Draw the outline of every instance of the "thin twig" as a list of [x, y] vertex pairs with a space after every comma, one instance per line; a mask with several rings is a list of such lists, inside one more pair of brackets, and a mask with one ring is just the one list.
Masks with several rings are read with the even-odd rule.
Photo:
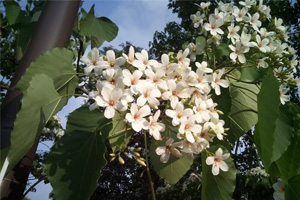
[[88, 95], [89, 93], [87, 90], [80, 86], [77, 86], [77, 90], [78, 89], [84, 93]]
[[147, 174], [150, 187], [152, 195], [152, 200], [156, 200], [156, 195], [155, 195], [153, 180], [152, 182], [150, 171], [148, 157], [148, 149], [147, 136], [146, 132], [144, 132], [144, 136], [145, 148], [145, 152], [146, 156], [145, 154], [146, 162]]
[[79, 46], [80, 44], [79, 48], [78, 53], [77, 63], [76, 72], [79, 73], [79, 67], [80, 57], [82, 52], [83, 46], [83, 41], [79, 39]]
[[42, 181], [44, 180], [42, 179], [38, 179], [37, 182], [36, 182], [24, 193], [23, 198], [26, 197], [27, 194], [38, 184]]

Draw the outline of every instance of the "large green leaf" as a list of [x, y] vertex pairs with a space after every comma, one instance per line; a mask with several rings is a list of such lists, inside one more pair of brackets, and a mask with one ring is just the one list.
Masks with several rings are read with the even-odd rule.
[[288, 184], [285, 189], [285, 199], [290, 200], [299, 200], [300, 198], [300, 189], [299, 191], [300, 185], [300, 175], [298, 175], [288, 180]]
[[240, 81], [231, 80], [231, 84], [229, 88], [232, 103], [231, 107], [231, 111], [226, 122], [226, 127], [229, 127], [228, 135], [227, 137], [231, 143], [234, 143], [239, 137], [247, 132], [256, 124], [258, 119], [257, 114], [257, 95], [259, 91], [259, 87], [254, 84], [245, 83]]
[[[224, 113], [224, 115], [220, 115], [220, 118], [224, 120], [225, 122], [228, 118], [228, 116], [231, 110], [231, 105], [232, 105], [230, 92], [229, 89], [230, 88], [221, 88], [221, 95], [217, 95], [213, 94], [212, 97], [213, 101], [218, 104], [217, 105], [216, 108]], [[227, 125], [226, 123], [225, 127]]]
[[[277, 150], [277, 148], [282, 148], [286, 146], [289, 141], [287, 141], [287, 136], [292, 133], [294, 133], [294, 134], [290, 140], [290, 144], [287, 149], [280, 158], [276, 161], [276, 165], [278, 170], [280, 174], [281, 179], [285, 181], [285, 183], [288, 183], [288, 179], [294, 176], [299, 173], [300, 161], [300, 135], [296, 134], [296, 131], [299, 126], [300, 122], [300, 118], [298, 118], [299, 114], [300, 114], [299, 109], [299, 107], [297, 111], [297, 105], [290, 103], [286, 106], [280, 109], [280, 113], [279, 120], [283, 111], [281, 110], [283, 110], [289, 114], [290, 115], [286, 116], [293, 123], [291, 124], [287, 123], [285, 126], [281, 126], [282, 129], [286, 129], [288, 130], [283, 130], [283, 132], [277, 131], [277, 136], [275, 130], [275, 139], [273, 147]], [[281, 138], [283, 134], [287, 134], [285, 138]], [[276, 130], [278, 130], [278, 122], [276, 125]], [[288, 113], [287, 110], [291, 110]], [[277, 122], [279, 121], [278, 119]], [[289, 131], [291, 132], [286, 132]]]
[[[274, 143], [276, 124], [277, 119], [279, 116], [280, 95], [279, 90], [279, 84], [276, 78], [272, 75], [267, 75], [263, 80], [260, 93], [258, 95], [258, 105], [259, 133], [257, 130], [256, 133], [260, 139], [261, 158], [266, 169], [268, 170], [272, 162], [279, 158], [282, 153], [276, 150], [276, 146], [274, 150]], [[283, 126], [286, 120], [285, 115], [282, 115], [282, 124]], [[288, 149], [285, 144], [282, 148]], [[286, 135], [280, 133], [283, 138]], [[283, 128], [279, 127], [281, 130]]]
[[53, 188], [55, 199], [69, 200], [68, 199], [80, 200], [89, 199], [93, 192], [97, 186], [97, 182], [100, 176], [101, 169], [107, 164], [104, 155], [106, 150], [104, 140], [106, 139], [104, 135], [105, 132], [109, 132], [112, 126], [109, 120], [105, 118], [103, 114], [97, 110], [89, 111], [88, 107], [81, 107], [70, 114], [67, 125], [66, 134], [60, 139], [57, 142], [50, 151], [49, 156], [46, 162], [46, 168], [49, 180]]
[[5, 14], [6, 12], [6, 17], [10, 25], [13, 25], [18, 23], [24, 18], [25, 14], [25, 12], [21, 10], [21, 8], [17, 2], [11, 1], [5, 1], [4, 3], [5, 9], [6, 7]]
[[256, 80], [260, 79], [263, 74], [262, 72], [261, 72], [257, 69], [250, 67], [245, 68], [241, 69], [241, 75], [240, 80], [244, 81], [253, 82], [258, 81]]
[[160, 156], [157, 155], [155, 151], [157, 147], [161, 146], [165, 146], [165, 143], [167, 139], [167, 137], [172, 137], [175, 141], [178, 140], [174, 134], [170, 129], [174, 127], [166, 126], [166, 129], [164, 133], [162, 133], [162, 137], [165, 138], [161, 141], [157, 141], [154, 139], [152, 139], [150, 147], [150, 153], [151, 163], [153, 167], [153, 168], [160, 177], [164, 179], [169, 183], [172, 184], [176, 184], [184, 175], [190, 168], [194, 161], [186, 156], [182, 158], [178, 158], [172, 155], [170, 157], [169, 161], [166, 163], [162, 163], [160, 160]]
[[39, 74], [34, 76], [30, 82], [26, 91], [23, 91], [24, 94], [21, 103], [22, 105], [20, 110], [17, 115], [11, 135], [11, 145], [8, 156], [9, 160], [9, 170], [17, 164], [17, 163], [27, 152], [30, 149], [41, 130], [52, 116], [62, 109], [63, 105], [61, 103], [65, 97], [59, 95], [54, 87], [53, 80], [48, 76], [44, 74]]
[[83, 18], [80, 24], [80, 35], [83, 36], [93, 36], [97, 38], [99, 40], [105, 40], [109, 42], [113, 40], [117, 35], [118, 33], [118, 28], [112, 21], [105, 17], [101, 17], [99, 18], [94, 16], [93, 12], [89, 12], [86, 16], [87, 17]]
[[[229, 171], [227, 172], [220, 170], [220, 173], [216, 176], [215, 177], [212, 173], [212, 165], [208, 166], [206, 163], [207, 153], [203, 151], [201, 155], [202, 157], [202, 199], [205, 200], [221, 200], [232, 199], [232, 195], [234, 191], [235, 187], [236, 173], [236, 169], [233, 161], [230, 156], [228, 159], [224, 160], [227, 164], [229, 168]], [[229, 153], [227, 152], [229, 151], [222, 146], [218, 145], [210, 148], [209, 151], [214, 152], [219, 148], [222, 148], [224, 154], [225, 153]]]
[[26, 90], [32, 77], [37, 74], [46, 74], [54, 80], [55, 88], [62, 96], [66, 93], [65, 87], [69, 87], [69, 83], [77, 83], [77, 78], [76, 73], [72, 64], [73, 60], [73, 56], [72, 52], [65, 48], [53, 48], [40, 56], [36, 60], [31, 63], [26, 72], [22, 77], [15, 87], [16, 88], [22, 91]]
[[114, 153], [115, 152], [120, 149], [124, 149], [127, 147], [128, 143], [134, 132], [130, 126], [129, 127], [125, 121], [124, 122], [126, 112], [120, 113], [116, 112], [115, 115], [112, 120], [113, 120], [113, 127], [109, 133], [109, 141], [112, 149]]
[[[78, 130], [90, 132], [94, 132], [97, 128], [101, 127], [107, 123], [107, 125], [111, 124], [111, 120], [107, 120], [103, 117], [103, 113], [100, 110], [96, 109], [92, 111], [90, 111], [88, 106], [83, 106], [77, 109], [69, 115], [66, 127], [66, 134], [70, 132], [72, 132]], [[106, 138], [108, 134], [109, 133], [102, 130], [101, 133], [104, 134], [105, 138]]]

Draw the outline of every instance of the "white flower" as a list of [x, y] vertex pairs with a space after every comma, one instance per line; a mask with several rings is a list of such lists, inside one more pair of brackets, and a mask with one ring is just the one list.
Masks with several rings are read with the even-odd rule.
[[273, 183], [273, 189], [275, 190], [273, 194], [273, 198], [276, 200], [284, 200], [285, 189], [284, 182], [279, 179], [278, 182], [277, 181], [274, 185]]
[[258, 65], [258, 67], [267, 68], [268, 68], [269, 64], [264, 60], [268, 59], [268, 57], [263, 57], [265, 58], [260, 59]]
[[185, 134], [186, 138], [189, 142], [194, 143], [195, 141], [195, 137], [194, 139], [193, 133], [197, 133], [201, 132], [201, 125], [197, 124], [195, 124], [196, 118], [196, 116], [195, 115], [191, 115], [189, 118], [185, 117], [182, 117], [180, 122], [179, 133], [184, 134]]
[[203, 52], [199, 43], [193, 44], [195, 43], [190, 43], [188, 46], [189, 50], [191, 54], [190, 57], [191, 61], [195, 61], [196, 59], [196, 55], [199, 55], [203, 53]]
[[147, 79], [156, 85], [160, 88], [167, 91], [168, 87], [165, 80], [164, 80], [161, 78], [165, 75], [164, 70], [160, 69], [157, 70], [155, 74], [152, 69], [146, 69], [144, 72], [147, 77], [150, 79]]
[[163, 54], [161, 57], [162, 67], [166, 74], [168, 74], [172, 73], [175, 69], [176, 68], [178, 67], [178, 64], [174, 63], [170, 63], [169, 60], [169, 56], [167, 54]]
[[179, 101], [178, 97], [179, 98], [189, 98], [191, 93], [190, 89], [189, 89], [185, 83], [181, 82], [180, 82], [176, 84], [175, 80], [171, 79], [167, 81], [167, 83], [169, 91], [167, 91], [162, 94], [162, 98], [165, 100], [170, 100], [171, 102], [177, 104], [175, 103]]
[[222, 135], [224, 132], [224, 126], [223, 128], [224, 123], [221, 119], [220, 121], [215, 124], [216, 123], [210, 122], [209, 125], [213, 131], [214, 131], [216, 135], [219, 140], [223, 140], [223, 135]]
[[234, 19], [238, 22], [243, 21], [243, 20], [246, 21], [248, 19], [245, 15], [247, 14], [248, 10], [246, 7], [243, 7], [241, 10], [237, 7], [235, 7], [233, 13], [232, 13], [236, 18]]
[[287, 30], [286, 29], [283, 25], [282, 27], [283, 20], [280, 18], [276, 19], [278, 18], [276, 17], [275, 16], [274, 23], [277, 29], [283, 32]]
[[239, 26], [234, 26], [234, 23], [231, 24], [231, 25], [227, 27], [228, 31], [228, 33], [227, 37], [229, 40], [230, 38], [233, 44], [235, 43], [235, 38], [237, 41], [240, 37], [237, 32], [241, 29], [240, 28]]
[[223, 20], [219, 19], [220, 20], [216, 20], [216, 18], [212, 15], [210, 15], [209, 18], [209, 23], [205, 23], [204, 26], [204, 27], [206, 31], [210, 31], [211, 35], [217, 35], [218, 33], [220, 34], [224, 34], [224, 33], [220, 27], [221, 26], [224, 24]]
[[259, 35], [256, 35], [256, 39], [257, 43], [255, 43], [255, 46], [257, 46], [261, 52], [265, 53], [270, 51], [270, 47], [266, 46], [269, 44], [269, 40], [266, 38], [265, 37], [262, 41], [261, 38]]
[[195, 64], [198, 68], [199, 69], [203, 71], [205, 73], [211, 73], [214, 71], [210, 68], [206, 66], [208, 66], [207, 62], [203, 61], [202, 63], [201, 61], [201, 65], [199, 62], [196, 62]]
[[202, 100], [203, 99], [196, 98], [195, 101], [195, 106], [193, 108], [194, 112], [196, 116], [196, 121], [199, 123], [201, 123], [209, 121], [210, 118], [209, 111], [207, 108], [206, 101]]
[[284, 106], [285, 102], [291, 101], [290, 100], [290, 99], [289, 95], [284, 95], [288, 92], [288, 88], [285, 88], [285, 85], [280, 85], [279, 89], [280, 93], [280, 98], [281, 104], [283, 104]]
[[102, 59], [99, 58], [99, 50], [97, 48], [93, 48], [89, 54], [87, 55], [89, 56], [82, 56], [80, 60], [81, 61], [87, 65], [84, 69], [85, 74], [89, 75], [93, 69], [98, 67], [99, 69], [101, 68], [99, 64], [101, 64], [98, 62]]
[[159, 111], [158, 109], [154, 116], [150, 116], [149, 123], [149, 134], [153, 136], [156, 140], [161, 140], [161, 136], [160, 132], [163, 132], [165, 129], [165, 125], [162, 123], [158, 122], [159, 117], [161, 113], [160, 109]]
[[174, 139], [170, 138], [166, 141], [165, 145], [166, 144], [165, 146], [161, 146], [157, 147], [155, 151], [157, 155], [161, 156], [160, 159], [161, 162], [166, 163], [168, 162], [170, 155], [171, 154], [177, 157], [181, 157], [182, 156], [179, 150], [174, 147], [178, 147], [177, 146], [175, 142], [173, 145]]
[[147, 105], [144, 106], [139, 109], [138, 110], [138, 106], [134, 103], [131, 104], [131, 110], [130, 108], [131, 113], [127, 113], [125, 117], [128, 122], [131, 123], [132, 123], [132, 128], [137, 132], [141, 131], [143, 129], [148, 129], [149, 125], [149, 122], [143, 117], [150, 115], [151, 111], [149, 106]]
[[138, 70], [135, 70], [132, 75], [128, 69], [125, 69], [122, 71], [123, 75], [123, 83], [127, 86], [129, 86], [132, 93], [137, 94], [138, 92], [138, 85], [141, 77], [142, 77], [143, 74], [144, 73]]
[[182, 102], [178, 102], [177, 104], [171, 103], [173, 110], [169, 109], [165, 110], [167, 111], [165, 112], [168, 117], [172, 118], [172, 125], [175, 126], [179, 125], [182, 117], [188, 117], [192, 115], [193, 113], [192, 109], [189, 108], [185, 109], [184, 110], [184, 106]]
[[252, 8], [250, 7], [255, 4], [255, 0], [245, 0], [245, 2], [241, 1], [239, 1], [239, 4], [248, 8]]
[[142, 94], [138, 97], [137, 101], [137, 105], [142, 106], [147, 102], [148, 102], [150, 106], [152, 106], [157, 109], [157, 107], [160, 103], [159, 100], [157, 100], [161, 95], [161, 94], [160, 90], [155, 87], [155, 85], [154, 85], [150, 83], [146, 84], [143, 84], [143, 86], [139, 88], [139, 93]]
[[119, 110], [120, 111], [124, 111], [127, 109], [127, 105], [125, 105], [120, 101], [119, 100], [121, 97], [123, 93], [122, 94], [122, 89], [118, 88], [114, 88], [112, 91], [112, 89], [108, 87], [104, 87], [101, 92], [101, 95], [103, 96], [98, 96], [93, 99], [96, 101], [98, 106], [105, 107], [105, 109], [104, 116], [109, 119], [114, 117], [115, 113], [115, 109]]
[[123, 53], [123, 57], [125, 58], [128, 63], [139, 69], [141, 68], [144, 69], [144, 66], [142, 62], [138, 60], [136, 60], [134, 56], [135, 54], [134, 48], [131, 46], [130, 45], [128, 56], [127, 55]]
[[111, 84], [112, 86], [116, 86], [120, 88], [122, 88], [124, 85], [122, 79], [123, 79], [122, 70], [118, 69], [118, 70], [113, 68], [109, 68], [104, 71], [103, 72], [103, 77], [107, 80], [102, 84]]
[[235, 63], [237, 57], [240, 63], [245, 63], [246, 61], [246, 57], [245, 59], [244, 53], [246, 53], [246, 47], [241, 45], [241, 42], [240, 41], [236, 41], [235, 48], [233, 45], [229, 45], [229, 48], [233, 51], [230, 55], [230, 57]]
[[187, 67], [190, 63], [190, 59], [187, 58], [188, 53], [189, 55], [189, 50], [190, 49], [186, 48], [183, 53], [181, 49], [177, 54], [177, 56], [178, 64], [183, 67]]
[[111, 67], [116, 69], [120, 69], [120, 66], [124, 64], [125, 63], [125, 59], [122, 57], [117, 58], [116, 60], [114, 51], [110, 50], [109, 49], [106, 53], [106, 55], [107, 61], [100, 61], [100, 63], [99, 63], [101, 67], [101, 68], [105, 69], [103, 68], [109, 68]]
[[146, 66], [148, 68], [150, 68], [150, 66], [157, 67], [158, 63], [157, 61], [153, 60], [149, 60], [148, 53], [147, 51], [143, 49], [141, 52], [142, 53], [135, 53], [136, 58], [140, 61], [141, 61], [142, 65], [138, 65], [134, 66], [136, 67], [140, 70], [142, 71], [145, 70]]
[[222, 75], [224, 74], [225, 68], [223, 68], [217, 73], [213, 73], [213, 81], [211, 83], [212, 88], [216, 89], [215, 90], [216, 95], [220, 95], [221, 94], [220, 87], [221, 86], [225, 88], [229, 87], [229, 81], [227, 80], [221, 79]]
[[217, 148], [219, 149], [215, 152], [215, 156], [211, 156], [207, 157], [206, 162], [207, 165], [213, 165], [212, 168], [212, 174], [216, 176], [217, 175], [219, 174], [220, 169], [225, 172], [227, 172], [229, 170], [228, 165], [223, 161], [229, 158], [230, 154], [228, 153], [223, 154], [223, 152], [221, 148]]
[[191, 18], [193, 25], [194, 23], [194, 28], [198, 28], [203, 22], [204, 14], [201, 15], [200, 11], [197, 11], [196, 14], [192, 14], [190, 17], [190, 20]]
[[254, 30], [258, 31], [259, 30], [258, 27], [260, 27], [262, 23], [261, 22], [260, 20], [259, 22], [259, 15], [260, 17], [259, 13], [255, 13], [255, 14], [251, 16], [248, 12], [249, 19], [249, 23], [251, 24], [254, 29]]

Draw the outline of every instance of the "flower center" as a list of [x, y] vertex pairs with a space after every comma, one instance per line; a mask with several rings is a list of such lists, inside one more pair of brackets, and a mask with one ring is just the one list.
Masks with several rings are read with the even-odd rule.
[[110, 105], [108, 106], [114, 106], [114, 102], [115, 103], [113, 100], [109, 100], [108, 104]]
[[220, 158], [216, 158], [215, 156], [214, 161], [215, 162], [220, 162], [222, 160]]
[[135, 121], [136, 120], [139, 118], [139, 114], [135, 114], [134, 117]]

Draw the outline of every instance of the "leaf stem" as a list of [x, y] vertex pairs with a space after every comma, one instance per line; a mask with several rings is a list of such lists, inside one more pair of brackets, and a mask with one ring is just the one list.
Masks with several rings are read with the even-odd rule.
[[25, 193], [24, 192], [23, 198], [26, 197], [27, 194], [38, 184], [42, 181], [44, 180], [41, 178], [39, 179], [29, 188], [28, 189]]
[[154, 184], [151, 178], [150, 170], [149, 166], [148, 155], [148, 150], [147, 135], [145, 131], [144, 130], [144, 134], [145, 150], [146, 166], [148, 179], [152, 195], [152, 200], [156, 200], [156, 194], [155, 196], [154, 186], [153, 186]]

